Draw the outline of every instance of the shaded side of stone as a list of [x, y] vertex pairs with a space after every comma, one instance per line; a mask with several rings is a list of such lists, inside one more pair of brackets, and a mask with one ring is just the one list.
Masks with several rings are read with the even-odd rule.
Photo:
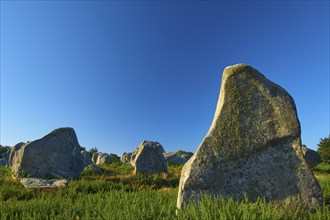
[[319, 154], [315, 151], [306, 147], [304, 144], [302, 147], [302, 151], [305, 159], [307, 163], [308, 163], [311, 168], [312, 168], [319, 164], [320, 162], [321, 164], [321, 158]]

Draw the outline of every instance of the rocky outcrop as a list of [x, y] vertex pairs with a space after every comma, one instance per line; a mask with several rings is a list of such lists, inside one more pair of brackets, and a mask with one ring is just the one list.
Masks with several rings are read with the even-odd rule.
[[181, 164], [185, 164], [187, 161], [188, 160], [177, 156], [176, 155], [174, 152], [165, 152], [167, 153], [163, 153], [163, 155], [165, 159], [165, 161], [170, 163], [173, 164], [177, 164], [177, 165]]
[[63, 178], [73, 178], [79, 176], [83, 169], [82, 156], [81, 158], [80, 147], [75, 131], [71, 128], [59, 128], [40, 139], [26, 144], [24, 143], [20, 143], [14, 146], [11, 151], [9, 160], [9, 164], [14, 175], [17, 176], [23, 176], [27, 175], [32, 177]]
[[321, 158], [319, 154], [315, 151], [306, 147], [306, 145], [302, 145], [302, 150], [304, 157], [306, 161], [312, 169], [314, 167], [320, 163], [321, 163]]
[[93, 163], [92, 161], [92, 157], [91, 157], [90, 153], [84, 150], [82, 151], [81, 152], [81, 153], [83, 165], [84, 168]]
[[130, 163], [131, 161], [132, 153], [129, 152], [129, 153], [124, 152], [123, 155], [122, 155], [120, 160], [124, 163]]
[[108, 164], [111, 163], [110, 155], [106, 153], [99, 153], [98, 156], [96, 163], [98, 165], [104, 164]]
[[198, 202], [204, 193], [213, 196], [218, 196], [226, 198], [243, 199], [245, 194], [251, 202], [256, 200], [259, 196], [264, 197], [268, 200], [282, 200], [299, 199], [306, 206], [316, 206], [322, 203], [322, 192], [320, 187], [304, 158], [301, 147], [300, 131], [300, 125], [297, 115], [295, 104], [292, 98], [284, 89], [268, 80], [259, 72], [250, 66], [242, 64], [225, 68], [223, 75], [220, 95], [213, 121], [207, 134], [194, 155], [183, 167], [180, 180], [177, 207], [180, 208], [188, 202]]
[[163, 173], [167, 174], [168, 172], [167, 166], [163, 155], [164, 150], [162, 146], [157, 142], [148, 141], [144, 141], [143, 143], [139, 145], [137, 152], [136, 150], [136, 155], [131, 163], [133, 165], [134, 169], [134, 174], [141, 173], [145, 174], [149, 174], [158, 173], [158, 174]]

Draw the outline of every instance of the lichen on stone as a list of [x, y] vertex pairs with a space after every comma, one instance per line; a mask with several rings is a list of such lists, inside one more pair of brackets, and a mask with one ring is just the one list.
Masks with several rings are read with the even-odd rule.
[[303, 204], [313, 206], [312, 201], [322, 202], [322, 192], [315, 178], [304, 160], [301, 151], [300, 126], [294, 101], [290, 95], [282, 88], [269, 80], [257, 70], [245, 64], [239, 64], [225, 69], [222, 78], [222, 85], [215, 115], [210, 130], [194, 155], [183, 168], [180, 183], [178, 200], [177, 204], [179, 208], [187, 201], [198, 201], [202, 192], [209, 194], [237, 199], [244, 198], [245, 193], [253, 201], [259, 196], [272, 200], [284, 200], [289, 197], [300, 198]]

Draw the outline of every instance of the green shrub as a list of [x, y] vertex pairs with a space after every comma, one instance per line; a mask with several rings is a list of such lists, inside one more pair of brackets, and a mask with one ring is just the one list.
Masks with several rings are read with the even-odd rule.
[[4, 146], [0, 145], [0, 159], [3, 158], [3, 154], [12, 148], [9, 146]]
[[318, 145], [319, 147], [317, 151], [321, 158], [321, 161], [324, 163], [330, 163], [330, 134], [329, 136], [322, 139], [322, 137]]
[[127, 163], [118, 162], [114, 162], [114, 163], [100, 165], [98, 166], [105, 170], [105, 172], [113, 173], [111, 174], [113, 175], [127, 175], [132, 173], [133, 172], [133, 168], [131, 164]]
[[323, 193], [324, 201], [326, 205], [330, 205], [330, 164], [322, 163], [320, 164], [319, 164], [315, 167], [313, 169], [314, 174], [318, 181], [323, 191]]
[[118, 155], [111, 153], [110, 154], [110, 161], [113, 162], [120, 162], [120, 157]]
[[98, 152], [98, 149], [95, 147], [92, 148], [88, 151], [88, 153], [89, 151], [92, 156], [93, 154]]
[[192, 152], [182, 151], [184, 150], [180, 150], [176, 152], [175, 155], [179, 157], [180, 157], [184, 154], [194, 155], [193, 154]]

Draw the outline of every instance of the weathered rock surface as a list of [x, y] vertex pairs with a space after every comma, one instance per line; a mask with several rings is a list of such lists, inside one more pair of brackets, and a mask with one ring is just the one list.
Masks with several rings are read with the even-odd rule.
[[9, 160], [9, 164], [14, 175], [17, 176], [28, 174], [32, 177], [63, 178], [71, 178], [79, 176], [83, 169], [82, 156], [81, 158], [80, 147], [75, 132], [72, 128], [59, 128], [40, 139], [26, 144], [24, 143], [19, 143], [12, 148]]
[[95, 165], [97, 163], [98, 155], [101, 153], [97, 152], [93, 154], [92, 157], [92, 161]]
[[99, 165], [103, 164], [107, 164], [111, 163], [110, 155], [106, 153], [99, 153], [98, 156], [96, 164]]
[[18, 151], [17, 152], [21, 149], [22, 146], [29, 144], [27, 143], [21, 142], [17, 144], [11, 148], [11, 152], [9, 156], [8, 163], [9, 167], [10, 165], [11, 167], [12, 161], [14, 157], [11, 157], [12, 150], [14, 152]]
[[86, 167], [85, 167], [84, 171], [92, 171], [90, 172], [100, 173], [101, 172], [101, 168], [100, 168], [94, 164], [93, 163], [91, 164]]
[[163, 155], [164, 150], [161, 144], [157, 142], [148, 141], [144, 141], [143, 143], [139, 145], [136, 155], [134, 159], [131, 163], [134, 167], [134, 174], [141, 173], [145, 174], [149, 174], [158, 173], [158, 174], [163, 173], [167, 174], [168, 172], [167, 166]]
[[131, 161], [132, 153], [129, 152], [129, 153], [124, 152], [120, 160], [124, 163], [130, 163]]
[[169, 162], [173, 164], [185, 164], [187, 161], [188, 160], [177, 156], [176, 156], [174, 152], [165, 152], [167, 153], [163, 153], [164, 157], [166, 162]]
[[21, 178], [21, 180], [20, 181], [25, 188], [62, 188], [66, 186], [68, 182], [68, 180], [64, 179], [56, 179], [46, 180], [39, 178]]
[[321, 158], [319, 154], [315, 151], [306, 147], [306, 145], [302, 145], [302, 150], [304, 157], [306, 161], [309, 165], [311, 168], [316, 166], [317, 164], [321, 163]]
[[131, 163], [134, 167], [134, 162], [132, 162], [136, 160], [135, 159], [139, 150], [139, 147], [137, 147], [133, 152], [131, 156], [130, 164]]
[[83, 165], [84, 168], [93, 163], [92, 160], [90, 153], [84, 150], [82, 151], [81, 152], [81, 153]]
[[255, 201], [258, 196], [264, 197], [268, 200], [277, 200], [281, 201], [300, 198], [302, 204], [312, 207], [322, 203], [322, 191], [305, 160], [302, 152], [300, 135], [301, 131], [294, 101], [284, 89], [268, 80], [257, 70], [245, 64], [239, 64], [225, 69], [223, 74], [219, 100], [212, 124], [206, 136], [192, 158], [184, 165], [181, 175], [177, 205], [178, 209], [188, 202], [198, 202], [201, 198], [201, 193], [228, 198], [243, 199], [245, 194], [251, 201]]

